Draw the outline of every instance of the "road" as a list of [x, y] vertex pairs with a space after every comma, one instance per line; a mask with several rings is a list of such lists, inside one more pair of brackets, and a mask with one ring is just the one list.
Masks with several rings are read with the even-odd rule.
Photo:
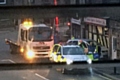
[[[53, 69], [55, 70], [51, 69], [46, 69], [42, 70], [18, 70], [20, 71], [16, 70], [12, 71], [11, 70], [7, 71], [0, 71], [0, 80], [111, 80], [109, 79], [108, 78], [98, 74], [94, 73], [94, 71], [90, 70], [91, 69], [87, 70], [81, 70], [77, 71], [80, 73], [72, 74], [67, 74], [69, 75], [65, 74], [67, 75], [61, 73], [61, 72], [58, 68], [57, 70]], [[6, 38], [10, 38], [14, 40], [17, 34], [16, 35], [16, 31], [11, 29], [12, 30], [0, 31], [0, 62], [1, 64], [8, 63], [16, 63], [14, 64], [21, 63], [28, 63], [28, 61], [24, 59], [23, 58], [23, 57], [17, 54], [15, 55], [10, 54], [9, 51], [9, 46], [5, 44], [5, 43], [4, 39]], [[37, 62], [40, 62], [40, 60], [37, 60]]]

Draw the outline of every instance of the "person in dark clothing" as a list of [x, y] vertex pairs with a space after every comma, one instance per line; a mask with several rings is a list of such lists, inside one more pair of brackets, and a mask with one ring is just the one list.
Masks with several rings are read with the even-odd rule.
[[55, 32], [54, 37], [54, 44], [58, 44], [60, 41], [60, 37], [58, 33], [59, 32]]
[[97, 58], [100, 58], [101, 54], [101, 47], [97, 44], [93, 44], [95, 43], [91, 42], [92, 44], [92, 47], [94, 47], [94, 54], [98, 54]]
[[83, 48], [83, 49], [88, 47], [86, 45], [81, 39], [79, 42], [79, 46]]
[[100, 57], [101, 55], [101, 46], [98, 45], [98, 53]]
[[81, 40], [80, 40], [78, 44], [84, 51], [87, 55], [88, 52], [88, 49], [86, 44]]
[[90, 44], [88, 47], [89, 52], [95, 53], [94, 52], [96, 47], [91, 41]]

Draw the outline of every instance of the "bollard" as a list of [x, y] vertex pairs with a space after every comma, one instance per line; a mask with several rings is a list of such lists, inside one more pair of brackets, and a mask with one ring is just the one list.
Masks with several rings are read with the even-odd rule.
[[114, 74], [117, 74], [116, 70], [117, 70], [115, 66], [114, 68]]

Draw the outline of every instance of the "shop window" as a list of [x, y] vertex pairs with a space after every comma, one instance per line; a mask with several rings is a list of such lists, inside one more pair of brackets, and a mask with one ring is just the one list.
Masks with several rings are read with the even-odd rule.
[[115, 38], [113, 38], [113, 49], [117, 49], [117, 45], [116, 47], [117, 43], [117, 39]]
[[105, 47], [107, 47], [107, 43], [105, 37], [105, 35], [103, 38]]
[[89, 24], [86, 24], [85, 27], [86, 30], [89, 30]]
[[96, 42], [97, 40], [97, 36], [98, 35], [94, 34], [94, 38], [93, 38]]
[[93, 33], [97, 33], [96, 28], [96, 26], [93, 26]]
[[99, 35], [100, 41], [102, 46], [103, 46], [103, 42], [102, 37], [103, 36]]
[[104, 35], [107, 36], [109, 35], [109, 32], [108, 28], [104, 28]]
[[98, 39], [98, 43], [100, 43], [101, 45], [100, 39]]
[[92, 32], [92, 25], [89, 25], [89, 32]]
[[[107, 36], [106, 38], [107, 42], [109, 43], [109, 38]], [[108, 43], [108, 47], [109, 47], [109, 45]]]
[[89, 39], [92, 39], [92, 33], [89, 33]]
[[[88, 39], [88, 30], [87, 30], [83, 32], [87, 32], [83, 35], [85, 35], [84, 38]], [[86, 37], [85, 38], [85, 36], [86, 36]]]
[[99, 34], [103, 34], [102, 27], [100, 26], [97, 27], [98, 29]]

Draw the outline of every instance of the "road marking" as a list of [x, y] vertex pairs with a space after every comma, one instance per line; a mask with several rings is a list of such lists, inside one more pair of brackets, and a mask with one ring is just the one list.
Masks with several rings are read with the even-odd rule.
[[40, 75], [37, 73], [35, 73], [35, 75], [45, 80], [50, 80], [46, 78], [45, 77]]
[[113, 80], [111, 79], [101, 75], [98, 75], [101, 77], [107, 80]]
[[8, 61], [12, 63], [14, 63], [16, 62], [10, 59], [5, 59], [0, 61]]

